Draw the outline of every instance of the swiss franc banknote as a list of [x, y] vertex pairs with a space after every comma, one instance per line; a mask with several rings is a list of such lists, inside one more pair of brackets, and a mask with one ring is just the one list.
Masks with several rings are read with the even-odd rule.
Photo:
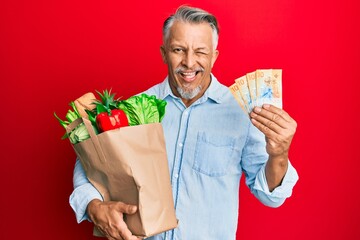
[[261, 106], [264, 104], [271, 104], [277, 107], [282, 108], [282, 69], [259, 69], [236, 79], [235, 78], [235, 83], [230, 86], [229, 89], [241, 107], [245, 112], [250, 113], [255, 106]]

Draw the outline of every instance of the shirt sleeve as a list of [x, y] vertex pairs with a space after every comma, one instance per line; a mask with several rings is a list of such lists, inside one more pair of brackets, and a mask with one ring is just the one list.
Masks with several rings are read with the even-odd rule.
[[280, 186], [276, 187], [272, 192], [270, 192], [267, 184], [265, 173], [265, 163], [261, 168], [255, 179], [255, 182], [252, 191], [265, 205], [272, 207], [277, 207], [281, 205], [286, 199], [292, 195], [292, 190], [296, 183], [298, 179], [298, 175], [295, 169], [289, 161], [288, 164], [288, 168]]
[[86, 176], [85, 172], [78, 158], [75, 164], [73, 179], [74, 189], [70, 196], [69, 201], [70, 205], [75, 213], [78, 224], [84, 220], [90, 220], [86, 212], [87, 206], [90, 201], [94, 199], [98, 199], [103, 201], [101, 194], [97, 190], [89, 181]]
[[271, 207], [278, 207], [282, 205], [288, 197], [292, 196], [292, 190], [298, 179], [298, 175], [295, 169], [289, 161], [288, 168], [280, 186], [276, 187], [271, 193], [266, 180], [265, 172], [265, 168], [268, 157], [266, 150], [266, 146], [265, 137], [263, 133], [259, 131], [256, 127], [251, 124], [250, 123], [248, 137], [243, 152], [241, 163], [246, 179], [246, 184], [254, 195], [265, 205]]

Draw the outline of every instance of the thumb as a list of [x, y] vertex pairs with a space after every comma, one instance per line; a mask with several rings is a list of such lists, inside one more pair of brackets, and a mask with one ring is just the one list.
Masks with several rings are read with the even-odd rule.
[[137, 210], [137, 206], [135, 205], [126, 204], [121, 202], [118, 202], [118, 210], [123, 213], [128, 214], [134, 214]]

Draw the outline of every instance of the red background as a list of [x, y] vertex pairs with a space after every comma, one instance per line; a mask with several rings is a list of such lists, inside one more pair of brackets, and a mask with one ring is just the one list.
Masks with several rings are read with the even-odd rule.
[[[60, 141], [64, 131], [52, 115], [55, 110], [60, 116], [64, 116], [68, 108], [68, 103], [88, 91], [110, 88], [125, 98], [137, 93], [164, 79], [167, 70], [160, 57], [161, 27], [164, 19], [180, 5], [182, 1], [102, 1], [31, 1], [9, 0], [0, 2], [0, 22], [1, 136], [1, 162], [0, 239], [92, 239], [90, 223], [77, 224], [73, 213], [68, 203], [68, 198], [72, 191], [72, 174], [75, 156], [68, 141]], [[360, 132], [358, 119], [359, 103], [357, 95], [360, 50], [359, 43], [359, 1], [267, 0], [240, 1], [234, 0], [190, 1], [186, 2], [207, 9], [218, 17], [221, 29], [219, 48], [220, 54], [213, 71], [220, 81], [229, 86], [238, 77], [257, 68], [283, 68], [283, 82], [284, 108], [297, 120], [299, 127], [291, 148], [290, 157], [300, 176], [291, 198], [280, 208], [273, 209], [263, 206], [252, 196], [242, 180], [241, 202], [237, 239], [360, 239], [359, 220], [360, 211], [358, 170], [359, 166], [358, 136]]]

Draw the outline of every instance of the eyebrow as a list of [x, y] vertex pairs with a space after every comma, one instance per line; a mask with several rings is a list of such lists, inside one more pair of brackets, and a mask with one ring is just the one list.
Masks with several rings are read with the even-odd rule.
[[194, 50], [206, 50], [210, 48], [205, 47], [199, 47]]
[[210, 49], [206, 47], [198, 47], [200, 48], [196, 48], [195, 51], [203, 51], [207, 52], [211, 50]]

